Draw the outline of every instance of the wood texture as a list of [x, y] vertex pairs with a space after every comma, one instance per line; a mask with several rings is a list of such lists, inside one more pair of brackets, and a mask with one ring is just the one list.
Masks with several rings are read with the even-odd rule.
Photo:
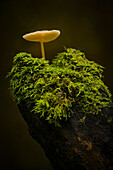
[[41, 145], [44, 150], [46, 155], [50, 161], [52, 165], [55, 170], [81, 170], [112, 170], [113, 168], [113, 127], [112, 123], [108, 122], [109, 117], [113, 118], [113, 111], [112, 107], [107, 110], [103, 110], [103, 115], [96, 115], [98, 116], [91, 115], [87, 115], [86, 121], [85, 124], [80, 124], [79, 121], [82, 115], [82, 114], [76, 112], [75, 108], [73, 108], [75, 115], [66, 122], [62, 122], [62, 127], [56, 127], [52, 124], [48, 124], [47, 121], [46, 121], [42, 119], [38, 119], [37, 116], [32, 114], [26, 107], [25, 101], [18, 106], [18, 107], [24, 119], [27, 123], [29, 127], [29, 131], [32, 137]]

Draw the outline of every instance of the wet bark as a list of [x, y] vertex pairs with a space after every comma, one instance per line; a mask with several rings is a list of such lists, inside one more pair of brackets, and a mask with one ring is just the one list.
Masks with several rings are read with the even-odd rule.
[[112, 108], [106, 109], [108, 110], [103, 109], [102, 114], [104, 115], [87, 115], [86, 121], [85, 124], [80, 124], [79, 121], [82, 116], [82, 114], [78, 113], [75, 108], [73, 108], [74, 112], [74, 115], [66, 122], [62, 122], [62, 126], [60, 127], [56, 127], [53, 125], [42, 119], [38, 119], [37, 116], [30, 112], [30, 111], [26, 106], [25, 101], [23, 101], [18, 107], [25, 121], [27, 122], [31, 136], [41, 145], [44, 150], [46, 155], [50, 161], [52, 165], [55, 170], [81, 170], [112, 170], [113, 168], [113, 123], [110, 123], [110, 119], [113, 118], [113, 110]]

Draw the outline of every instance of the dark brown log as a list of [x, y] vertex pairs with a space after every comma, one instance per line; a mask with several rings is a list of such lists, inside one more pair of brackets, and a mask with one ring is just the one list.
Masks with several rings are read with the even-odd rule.
[[109, 119], [113, 118], [113, 111], [112, 107], [107, 110], [103, 109], [102, 115], [96, 115], [96, 116], [91, 114], [87, 116], [85, 124], [80, 124], [79, 121], [82, 115], [74, 110], [74, 115], [66, 122], [62, 122], [62, 126], [60, 127], [56, 127], [53, 125], [42, 119], [38, 119], [34, 114], [30, 112], [26, 106], [25, 102], [24, 102], [17, 106], [18, 107], [24, 119], [27, 123], [29, 127], [29, 131], [32, 137], [41, 145], [44, 150], [46, 155], [50, 161], [52, 165], [55, 170], [86, 170], [84, 169], [91, 170], [112, 170], [113, 168], [113, 123], [108, 121]]

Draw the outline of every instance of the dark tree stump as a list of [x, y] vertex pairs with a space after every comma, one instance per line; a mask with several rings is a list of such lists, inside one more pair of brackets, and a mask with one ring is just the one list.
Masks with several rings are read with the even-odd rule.
[[79, 121], [82, 115], [77, 113], [75, 109], [74, 112], [74, 116], [70, 118], [67, 122], [62, 122], [62, 126], [60, 127], [56, 127], [53, 125], [42, 119], [38, 119], [37, 116], [30, 112], [30, 111], [26, 106], [25, 101], [19, 105], [18, 106], [19, 109], [24, 119], [27, 123], [29, 127], [29, 131], [32, 137], [41, 145], [44, 150], [46, 155], [50, 161], [54, 169], [57, 170], [61, 169], [62, 170], [86, 170], [84, 169], [91, 170], [112, 170], [113, 168], [113, 123], [108, 121], [109, 117], [113, 118], [113, 109], [109, 107], [108, 111], [103, 109], [102, 115], [87, 115], [87, 116], [85, 124], [80, 124]]

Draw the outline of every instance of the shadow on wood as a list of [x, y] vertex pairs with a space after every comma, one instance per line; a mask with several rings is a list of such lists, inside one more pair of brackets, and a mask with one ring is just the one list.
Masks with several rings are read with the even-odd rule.
[[60, 127], [56, 127], [53, 125], [42, 119], [38, 119], [35, 115], [31, 114], [31, 113], [26, 106], [25, 101], [23, 101], [18, 107], [24, 119], [27, 123], [29, 127], [29, 131], [32, 137], [41, 145], [44, 150], [46, 155], [50, 161], [54, 169], [57, 170], [61, 169], [64, 170], [86, 170], [84, 169], [93, 170], [112, 170], [113, 168], [113, 125], [108, 120], [109, 117], [113, 118], [113, 109], [109, 108], [107, 111], [103, 109], [103, 115], [97, 115], [95, 116], [91, 114], [87, 116], [85, 124], [80, 124], [79, 121], [82, 116], [79, 112], [79, 115], [73, 107], [74, 112], [74, 116], [69, 119], [68, 121], [64, 122], [62, 122], [62, 126]]

